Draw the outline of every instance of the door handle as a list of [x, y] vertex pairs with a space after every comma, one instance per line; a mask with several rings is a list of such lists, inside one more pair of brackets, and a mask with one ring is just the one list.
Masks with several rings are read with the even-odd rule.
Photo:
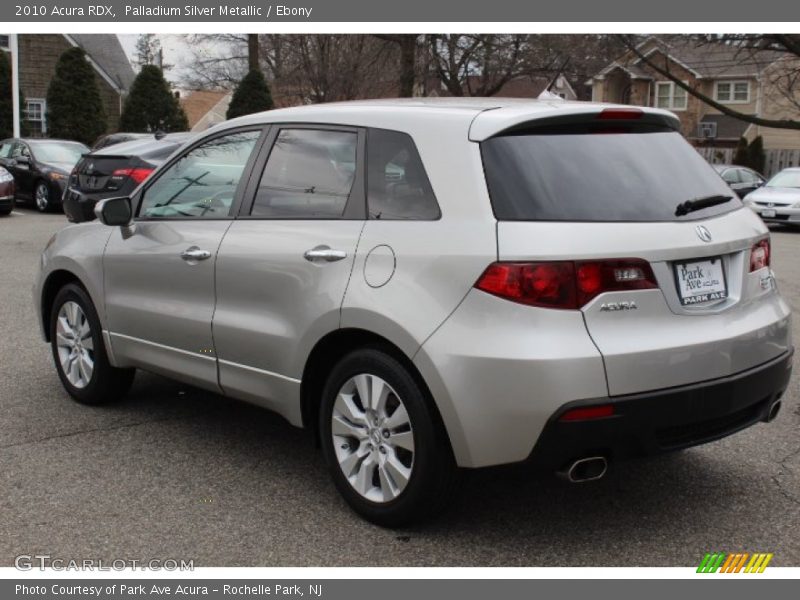
[[200, 261], [207, 259], [212, 255], [209, 251], [202, 250], [196, 246], [192, 246], [181, 253], [180, 255], [182, 259], [188, 262]]
[[346, 258], [347, 254], [345, 251], [331, 249], [329, 246], [324, 245], [320, 245], [304, 252], [304, 258], [311, 262], [319, 260], [319, 261], [334, 262]]

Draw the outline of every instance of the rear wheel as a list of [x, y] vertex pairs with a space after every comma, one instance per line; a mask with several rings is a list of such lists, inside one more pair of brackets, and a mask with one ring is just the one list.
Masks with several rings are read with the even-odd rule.
[[343, 358], [331, 372], [324, 391], [320, 422], [322, 448], [337, 489], [354, 510], [371, 522], [390, 527], [407, 525], [430, 516], [444, 508], [453, 495], [456, 486], [457, 472], [446, 435], [431, 404], [417, 382], [403, 365], [387, 353], [375, 347], [356, 351]]
[[103, 340], [101, 326], [92, 302], [85, 290], [76, 284], [68, 284], [59, 291], [52, 306], [50, 322], [50, 335], [52, 352], [59, 377], [65, 389], [77, 401], [85, 404], [96, 405], [108, 403], [124, 395], [131, 386], [135, 373], [133, 369], [115, 368], [109, 363]]

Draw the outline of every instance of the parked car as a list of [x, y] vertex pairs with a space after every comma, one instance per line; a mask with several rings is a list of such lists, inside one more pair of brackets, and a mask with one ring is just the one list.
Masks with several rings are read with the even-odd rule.
[[99, 137], [94, 143], [91, 148], [92, 151], [98, 150], [112, 145], [139, 139], [151, 139], [154, 134], [144, 133], [136, 133], [116, 132], [118, 133], [105, 134]]
[[34, 293], [41, 326], [65, 390], [81, 403], [100, 404], [119, 399], [131, 385], [135, 369], [149, 370], [276, 411], [293, 424], [310, 429], [320, 445], [336, 487], [357, 513], [388, 527], [411, 523], [446, 506], [460, 469], [523, 462], [577, 482], [601, 478], [610, 462], [633, 456], [676, 450], [715, 440], [777, 415], [792, 369], [790, 309], [778, 293], [770, 264], [770, 234], [679, 133], [679, 120], [666, 110], [587, 103], [559, 103], [489, 98], [371, 101], [298, 107], [245, 116], [212, 128], [178, 151], [127, 197], [105, 199], [94, 208], [101, 222], [65, 227], [44, 250]]
[[0, 216], [4, 216], [9, 214], [13, 211], [15, 204], [15, 185], [13, 176], [4, 168], [0, 166]]
[[81, 222], [95, 219], [94, 206], [96, 202], [104, 198], [129, 194], [141, 183], [182, 144], [192, 136], [189, 132], [156, 136], [149, 134], [144, 137], [107, 146], [84, 155], [72, 171], [64, 196], [64, 211], [70, 221]]
[[766, 181], [763, 175], [749, 168], [736, 165], [715, 164], [717, 165], [712, 165], [729, 187], [735, 191], [739, 198], [743, 198], [748, 194], [764, 185]]
[[12, 174], [16, 183], [16, 196], [18, 200], [33, 203], [34, 207], [42, 213], [60, 208], [62, 195], [70, 172], [83, 154], [89, 152], [89, 148], [78, 142], [54, 139], [12, 139], [0, 141], [0, 164]]
[[761, 188], [748, 195], [745, 199], [745, 204], [761, 216], [764, 221], [770, 223], [780, 223], [788, 225], [800, 225], [800, 167], [784, 169], [774, 176]]

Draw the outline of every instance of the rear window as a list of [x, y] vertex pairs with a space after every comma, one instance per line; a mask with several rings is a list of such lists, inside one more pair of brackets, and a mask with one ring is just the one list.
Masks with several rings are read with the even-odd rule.
[[705, 160], [676, 131], [660, 129], [598, 131], [581, 127], [522, 131], [491, 138], [481, 144], [485, 173], [495, 216], [500, 220], [521, 221], [670, 221], [699, 219], [732, 211], [742, 206], [738, 198], [676, 217], [676, 206], [688, 200], [718, 195], [735, 196]]

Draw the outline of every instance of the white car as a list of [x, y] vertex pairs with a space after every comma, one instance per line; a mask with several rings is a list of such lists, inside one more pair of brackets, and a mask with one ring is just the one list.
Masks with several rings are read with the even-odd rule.
[[745, 205], [755, 211], [767, 223], [780, 223], [788, 225], [800, 225], [800, 167], [784, 169], [774, 176], [762, 187], [748, 194], [744, 200]]
[[660, 109], [557, 101], [516, 101], [493, 98], [354, 102], [276, 110], [228, 121], [191, 140], [128, 196], [97, 204], [98, 221], [65, 227], [46, 245], [34, 297], [63, 387], [78, 401], [94, 405], [115, 400], [129, 388], [135, 368], [152, 371], [274, 410], [318, 439], [338, 490], [358, 513], [381, 525], [405, 525], [445, 506], [460, 470], [525, 461], [578, 482], [602, 478], [610, 461], [707, 443], [776, 416], [791, 372], [790, 310], [775, 288], [767, 229], [680, 134], [678, 118]]

